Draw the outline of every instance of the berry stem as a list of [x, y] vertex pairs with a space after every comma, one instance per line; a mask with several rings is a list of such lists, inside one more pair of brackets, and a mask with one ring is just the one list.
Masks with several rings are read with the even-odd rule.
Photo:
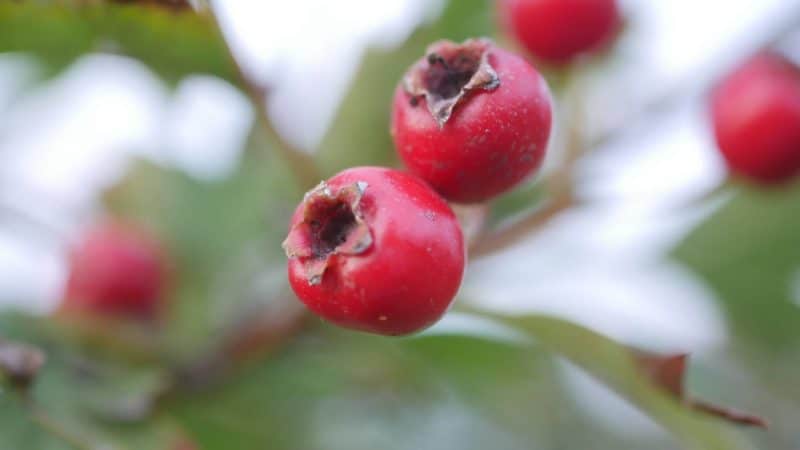
[[574, 63], [568, 70], [565, 98], [566, 96], [568, 106], [569, 120], [563, 152], [563, 159], [560, 165], [545, 181], [552, 198], [542, 206], [531, 211], [518, 220], [509, 225], [485, 234], [479, 239], [475, 240], [470, 250], [470, 255], [474, 258], [485, 256], [504, 249], [531, 235], [541, 229], [561, 213], [575, 205], [574, 191], [575, 169], [580, 159], [587, 151], [586, 139], [584, 135], [585, 113], [581, 100], [584, 89], [580, 74], [583, 66]]
[[525, 238], [544, 228], [550, 221], [572, 206], [574, 202], [571, 196], [566, 197], [554, 198], [547, 202], [539, 208], [532, 211], [522, 218], [509, 225], [487, 234], [473, 245], [469, 253], [473, 259], [489, 255], [507, 248]]
[[313, 158], [307, 153], [294, 146], [283, 138], [274, 125], [266, 110], [266, 101], [270, 91], [269, 87], [263, 86], [248, 76], [236, 57], [223, 31], [216, 13], [213, 7], [208, 7], [209, 14], [227, 50], [228, 55], [236, 71], [242, 87], [254, 106], [261, 128], [275, 144], [274, 148], [284, 160], [302, 189], [307, 189], [313, 186], [323, 178]]

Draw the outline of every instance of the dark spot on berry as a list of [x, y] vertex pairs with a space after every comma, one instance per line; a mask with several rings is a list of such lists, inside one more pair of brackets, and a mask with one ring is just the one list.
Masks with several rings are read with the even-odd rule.
[[428, 91], [435, 94], [440, 98], [446, 99], [454, 97], [459, 94], [464, 86], [470, 81], [477, 71], [481, 62], [481, 53], [464, 48], [450, 55], [446, 58], [432, 51], [427, 57], [429, 66], [424, 77], [424, 82]]
[[319, 258], [325, 257], [346, 241], [349, 234], [356, 225], [356, 219], [351, 207], [347, 202], [337, 199], [319, 199], [314, 204], [311, 213], [314, 218], [308, 221], [311, 233], [311, 249], [314, 257]]

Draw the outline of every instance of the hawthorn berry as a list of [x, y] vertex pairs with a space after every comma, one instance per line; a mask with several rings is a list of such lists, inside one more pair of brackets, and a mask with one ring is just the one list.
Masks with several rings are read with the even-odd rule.
[[764, 52], [753, 57], [724, 78], [714, 89], [711, 96], [711, 113], [716, 140], [720, 151], [732, 173], [762, 184], [773, 184], [786, 181], [800, 173], [800, 68], [776, 53]]
[[553, 64], [566, 64], [581, 54], [589, 53], [606, 45], [615, 35], [621, 23], [617, 0], [498, 0], [499, 15], [505, 29], [533, 55], [539, 60]]
[[70, 251], [68, 277], [62, 307], [63, 311], [124, 319], [128, 318], [150, 320], [157, 318], [163, 298], [166, 270], [162, 250], [156, 241], [141, 230], [123, 224], [107, 222], [94, 225], [85, 231], [79, 242]]
[[288, 236], [282, 245], [289, 259], [288, 270], [290, 284], [301, 301], [311, 310], [327, 320], [343, 327], [385, 335], [403, 335], [424, 329], [438, 320], [448, 309], [460, 285], [465, 265], [465, 248], [459, 223], [447, 203], [419, 178], [397, 170], [374, 167], [358, 167], [343, 171], [308, 192], [292, 217]]
[[463, 203], [481, 202], [507, 191], [541, 167], [551, 129], [551, 98], [545, 81], [535, 69], [520, 57], [497, 47], [486, 39], [470, 39], [461, 44], [441, 40], [429, 46], [426, 56], [412, 66], [396, 89], [393, 104], [391, 131], [397, 151], [410, 171], [421, 177], [448, 200]]

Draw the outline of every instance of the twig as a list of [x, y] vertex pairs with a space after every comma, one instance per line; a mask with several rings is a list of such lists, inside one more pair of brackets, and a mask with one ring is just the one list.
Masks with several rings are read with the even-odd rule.
[[[624, 140], [632, 130], [636, 129], [636, 124], [654, 122], [653, 117], [670, 111], [674, 109], [689, 96], [693, 94], [700, 96], [708, 92], [714, 82], [721, 73], [713, 68], [721, 66], [719, 58], [711, 58], [712, 60], [707, 66], [693, 70], [681, 80], [662, 90], [656, 95], [622, 118], [616, 124], [590, 138], [590, 147], [595, 148], [605, 146], [619, 140]], [[759, 39], [754, 39], [754, 48], [744, 49], [749, 52], [756, 51], [761, 48], [768, 48], [778, 44], [800, 28], [800, 7], [796, 7], [792, 11], [782, 14], [775, 19], [777, 25], [769, 27], [767, 32]], [[729, 49], [725, 48], [726, 54]]]
[[569, 105], [570, 120], [566, 133], [566, 139], [561, 164], [545, 181], [553, 198], [540, 207], [531, 211], [511, 224], [490, 232], [484, 232], [473, 243], [470, 249], [470, 257], [475, 258], [485, 256], [510, 246], [540, 229], [554, 218], [574, 204], [574, 173], [579, 160], [585, 154], [586, 146], [583, 131], [583, 126], [585, 119], [581, 102], [583, 86], [579, 74], [582, 68], [581, 64], [569, 67], [566, 97]]
[[29, 211], [24, 208], [6, 201], [0, 196], [0, 223], [5, 222], [18, 225], [21, 230], [29, 230], [33, 229], [37, 230], [37, 238], [44, 238], [51, 243], [59, 245], [66, 243], [68, 240], [66, 233], [56, 227], [37, 217]]
[[485, 256], [506, 248], [531, 235], [540, 230], [553, 219], [572, 206], [574, 202], [572, 197], [563, 197], [554, 199], [509, 225], [491, 233], [487, 234], [470, 249], [470, 257], [474, 259]]
[[[230, 332], [221, 341], [217, 346], [196, 360], [176, 369], [174, 384], [158, 396], [167, 397], [179, 392], [198, 390], [217, 383], [243, 364], [262, 356], [279, 348], [304, 328], [309, 317], [305, 309], [291, 304], [283, 305], [277, 312], [264, 311], [255, 316], [250, 314], [230, 328]], [[278, 313], [282, 316], [276, 319]]]
[[287, 164], [302, 189], [310, 188], [319, 182], [322, 178], [321, 174], [311, 156], [287, 142], [275, 127], [267, 112], [265, 103], [269, 90], [248, 76], [236, 57], [231, 46], [225, 36], [214, 7], [211, 4], [208, 8], [208, 12], [227, 50], [228, 55], [244, 89], [253, 104], [262, 128], [275, 143], [275, 147]]
[[[471, 255], [477, 258], [506, 248], [538, 230], [563, 211], [573, 205], [574, 171], [578, 161], [584, 154], [624, 138], [636, 128], [634, 124], [652, 121], [653, 116], [670, 111], [693, 92], [691, 87], [697, 85], [696, 70], [690, 76], [648, 101], [633, 113], [627, 115], [614, 126], [588, 139], [583, 134], [584, 111], [580, 107], [581, 82], [578, 76], [581, 66], [574, 66], [569, 69], [568, 80], [568, 94], [571, 114], [564, 159], [560, 168], [551, 175], [547, 182], [555, 199], [541, 208], [534, 210], [510, 226], [498, 230], [493, 233], [484, 233], [485, 237], [473, 246]], [[800, 14], [790, 14], [780, 25], [771, 28], [770, 33], [758, 43], [759, 48], [777, 44], [800, 26]], [[699, 83], [702, 87], [697, 92], [707, 92], [716, 76], [712, 75]], [[712, 197], [723, 188], [715, 188], [702, 198]], [[711, 69], [702, 72], [715, 73]]]

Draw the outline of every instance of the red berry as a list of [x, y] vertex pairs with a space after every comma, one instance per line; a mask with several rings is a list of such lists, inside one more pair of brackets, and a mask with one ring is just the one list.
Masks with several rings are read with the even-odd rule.
[[343, 327], [387, 335], [402, 335], [420, 330], [434, 323], [446, 312], [460, 286], [465, 262], [465, 253], [462, 233], [454, 214], [447, 204], [421, 180], [409, 174], [391, 169], [372, 167], [360, 167], [345, 170], [308, 192], [292, 217], [289, 234], [283, 245], [289, 259], [288, 270], [290, 283], [297, 296], [314, 312], [326, 319]]
[[430, 46], [425, 57], [411, 67], [395, 92], [391, 130], [397, 150], [408, 168], [425, 180], [448, 200], [467, 203], [484, 201], [508, 190], [540, 167], [546, 149], [551, 127], [551, 99], [546, 83], [537, 71], [520, 57], [496, 47], [489, 40], [468, 40], [462, 44], [440, 41]]
[[69, 272], [63, 309], [68, 312], [78, 312], [101, 316], [113, 316], [119, 318], [155, 319], [158, 315], [164, 282], [165, 266], [159, 246], [155, 241], [141, 231], [117, 223], [101, 223], [87, 230], [80, 241], [71, 251], [69, 263]]
[[569, 62], [577, 56], [603, 47], [613, 38], [621, 22], [616, 0], [499, 0], [498, 8], [504, 25], [513, 36], [537, 58], [550, 63], [561, 64]]
[[731, 171], [759, 183], [768, 184], [783, 182], [800, 173], [800, 69], [781, 56], [773, 53], [763, 53], [754, 57], [735, 70], [717, 85], [711, 96], [711, 110], [714, 129], [718, 146]]

